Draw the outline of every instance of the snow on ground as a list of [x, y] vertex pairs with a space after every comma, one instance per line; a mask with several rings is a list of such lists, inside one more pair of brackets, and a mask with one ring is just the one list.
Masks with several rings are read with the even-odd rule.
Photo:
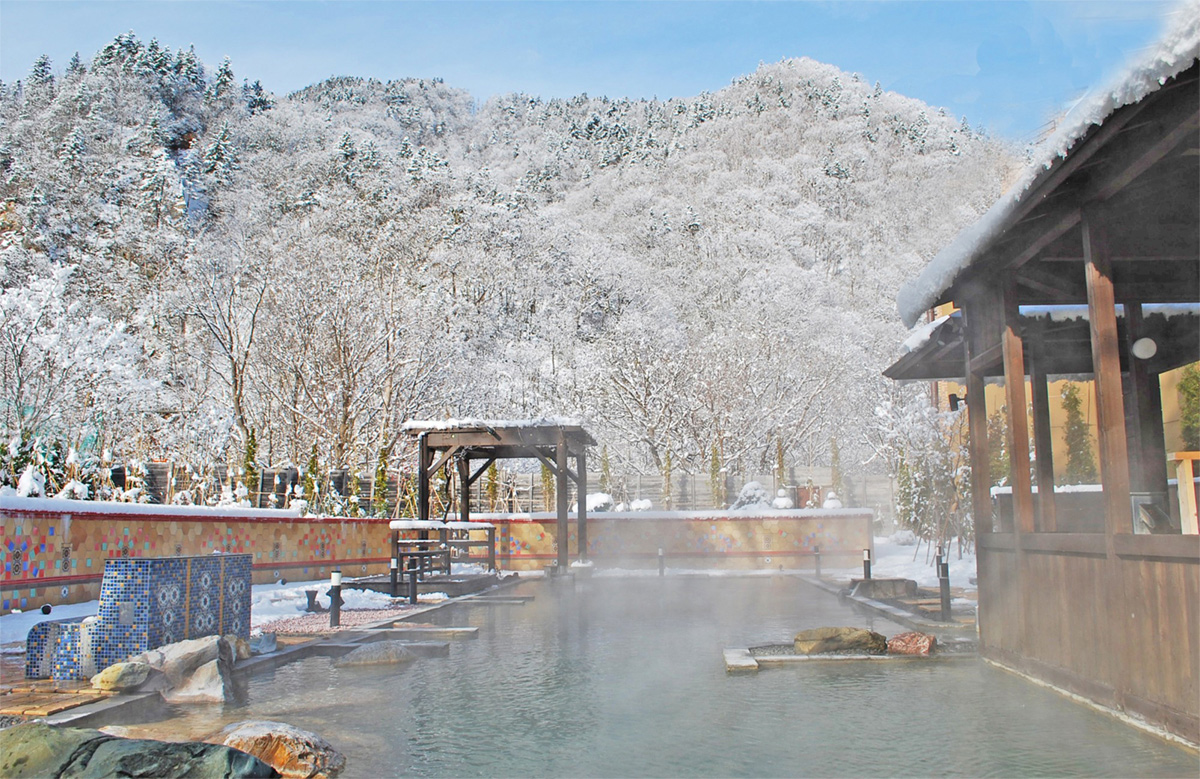
[[[314, 581], [261, 584], [252, 587], [252, 630], [281, 628], [291, 625], [328, 625], [328, 614], [308, 615], [306, 590], [318, 590], [318, 604], [328, 608], [328, 578]], [[873, 576], [914, 579], [922, 587], [937, 588], [938, 582], [927, 545], [922, 543], [919, 549], [902, 531], [892, 536], [875, 538], [875, 558], [872, 565]], [[56, 606], [48, 616], [35, 609], [0, 616], [0, 645], [17, 645], [5, 651], [22, 651], [29, 631], [37, 623], [50, 620], [83, 618], [98, 613], [98, 601]], [[389, 612], [398, 613], [410, 608], [405, 598], [394, 599], [384, 593], [344, 588], [342, 594], [344, 603], [342, 620], [345, 626], [386, 619]], [[952, 543], [949, 555], [951, 586], [974, 592], [975, 558], [973, 551], [958, 557], [956, 546]], [[778, 575], [776, 569], [734, 570], [681, 569], [670, 566], [668, 557], [668, 572], [673, 575], [686, 574], [716, 576], [763, 576]], [[594, 575], [602, 577], [658, 576], [657, 568], [641, 569], [597, 568]], [[835, 579], [861, 576], [861, 566], [850, 568], [823, 568], [823, 577]], [[428, 605], [447, 600], [445, 593], [422, 593], [418, 602]], [[806, 569], [791, 573], [812, 573]]]
[[[874, 542], [875, 550], [872, 565], [872, 576], [880, 578], [901, 578], [912, 579], [921, 587], [936, 589], [939, 585], [933, 562], [933, 553], [923, 541], [918, 548], [909, 531], [901, 531], [888, 537], [875, 537]], [[976, 576], [976, 559], [973, 549], [959, 557], [956, 542], [951, 541], [949, 548], [948, 559], [951, 586], [969, 591], [975, 591], [977, 586], [969, 581]], [[862, 577], [862, 568], [860, 564], [854, 568], [822, 569], [823, 576], [830, 578], [841, 578]]]

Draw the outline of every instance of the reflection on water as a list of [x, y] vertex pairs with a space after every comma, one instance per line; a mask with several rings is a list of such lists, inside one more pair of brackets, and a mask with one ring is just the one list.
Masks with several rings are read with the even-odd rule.
[[528, 605], [455, 606], [436, 613], [435, 622], [480, 627], [479, 640], [452, 643], [450, 658], [423, 659], [408, 666], [336, 668], [323, 657], [294, 663], [251, 681], [248, 705], [231, 710], [187, 706], [156, 731], [197, 736], [246, 718], [276, 719], [320, 733], [348, 756], [346, 777], [435, 776], [1197, 776], [1197, 756], [973, 659], [934, 662], [813, 664], [770, 669], [756, 675], [726, 676], [720, 649], [786, 640], [797, 630], [826, 625], [857, 625], [892, 635], [903, 627], [845, 609], [834, 598], [786, 576], [768, 579], [601, 579], [577, 583], [529, 583], [515, 592], [537, 596]]

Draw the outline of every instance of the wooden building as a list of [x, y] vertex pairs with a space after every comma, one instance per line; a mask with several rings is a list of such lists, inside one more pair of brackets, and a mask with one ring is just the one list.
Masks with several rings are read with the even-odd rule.
[[[1164, 445], [1159, 373], [1200, 360], [1196, 312], [1200, 309], [1200, 94], [1196, 20], [1187, 20], [1110, 89], [1085, 99], [1045, 147], [1044, 159], [975, 225], [967, 229], [900, 293], [900, 312], [911, 327], [934, 306], [953, 302], [962, 314], [932, 328], [927, 340], [887, 371], [896, 379], [958, 378], [966, 384], [978, 568], [980, 648], [985, 657], [1200, 744], [1200, 536], [1195, 534], [1195, 490], [1188, 452], [1173, 458]], [[1101, 482], [1090, 521], [1061, 521], [1067, 491], [1055, 490], [1047, 391], [1048, 376], [1086, 374], [1095, 390]], [[995, 521], [988, 444], [985, 382], [1002, 382], [1009, 432], [1011, 521]], [[1037, 307], [1082, 306], [1073, 317], [1031, 316]], [[1168, 485], [1183, 461], [1176, 491]]]

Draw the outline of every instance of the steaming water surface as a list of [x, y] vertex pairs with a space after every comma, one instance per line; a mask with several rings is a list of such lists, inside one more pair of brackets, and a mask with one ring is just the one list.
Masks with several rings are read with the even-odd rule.
[[756, 675], [726, 676], [721, 649], [785, 641], [799, 629], [829, 625], [860, 625], [890, 635], [905, 628], [843, 607], [837, 599], [791, 578], [651, 578], [597, 579], [575, 583], [532, 582], [505, 593], [535, 595], [527, 605], [462, 605], [437, 611], [434, 622], [480, 627], [478, 640], [452, 643], [449, 658], [423, 659], [405, 667], [336, 668], [324, 657], [297, 662], [251, 680], [248, 705], [218, 713], [195, 706], [162, 726], [195, 732], [248, 718], [278, 719], [322, 734], [349, 758], [345, 777], [426, 776], [1033, 776], [1197, 776], [1198, 757], [974, 659], [921, 662], [814, 663], [764, 670]]

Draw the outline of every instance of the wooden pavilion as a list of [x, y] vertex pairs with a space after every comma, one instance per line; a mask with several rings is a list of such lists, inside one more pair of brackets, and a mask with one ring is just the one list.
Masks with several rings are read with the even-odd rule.
[[[579, 560], [586, 560], [587, 540], [587, 493], [586, 450], [597, 443], [577, 420], [541, 419], [516, 421], [484, 420], [408, 421], [403, 426], [403, 431], [418, 441], [418, 521], [430, 520], [430, 478], [434, 474], [453, 465], [459, 484], [459, 522], [470, 522], [470, 488], [495, 460], [526, 458], [539, 460], [556, 477], [557, 549], [558, 571], [566, 570], [569, 561], [568, 536], [569, 483], [574, 482], [579, 496], [577, 515], [577, 552]], [[574, 458], [574, 471], [570, 466], [570, 458]]]
[[[952, 302], [962, 313], [931, 327], [926, 340], [887, 371], [894, 379], [963, 379], [966, 388], [978, 570], [980, 652], [987, 658], [1153, 724], [1195, 744], [1200, 742], [1200, 536], [1195, 535], [1195, 486], [1185, 452], [1178, 482], [1181, 521], [1175, 522], [1168, 497], [1171, 474], [1165, 445], [1159, 374], [1200, 359], [1200, 84], [1194, 20], [1191, 29], [1158, 50], [1112, 89], [1083, 102], [1082, 119], [1068, 115], [1043, 162], [900, 293], [900, 311], [910, 327], [935, 306]], [[1046, 381], [1055, 374], [1087, 374], [1095, 390], [1101, 482], [1096, 521], [1082, 530], [1058, 521], [1064, 493], [1055, 489]], [[987, 380], [1003, 382], [1004, 405], [1011, 413], [1008, 434], [1012, 521], [994, 525], [992, 487], [1001, 475], [989, 473]], [[1078, 316], [1059, 316], [1063, 306], [1079, 306]], [[1026, 408], [1033, 408], [1032, 457]]]

